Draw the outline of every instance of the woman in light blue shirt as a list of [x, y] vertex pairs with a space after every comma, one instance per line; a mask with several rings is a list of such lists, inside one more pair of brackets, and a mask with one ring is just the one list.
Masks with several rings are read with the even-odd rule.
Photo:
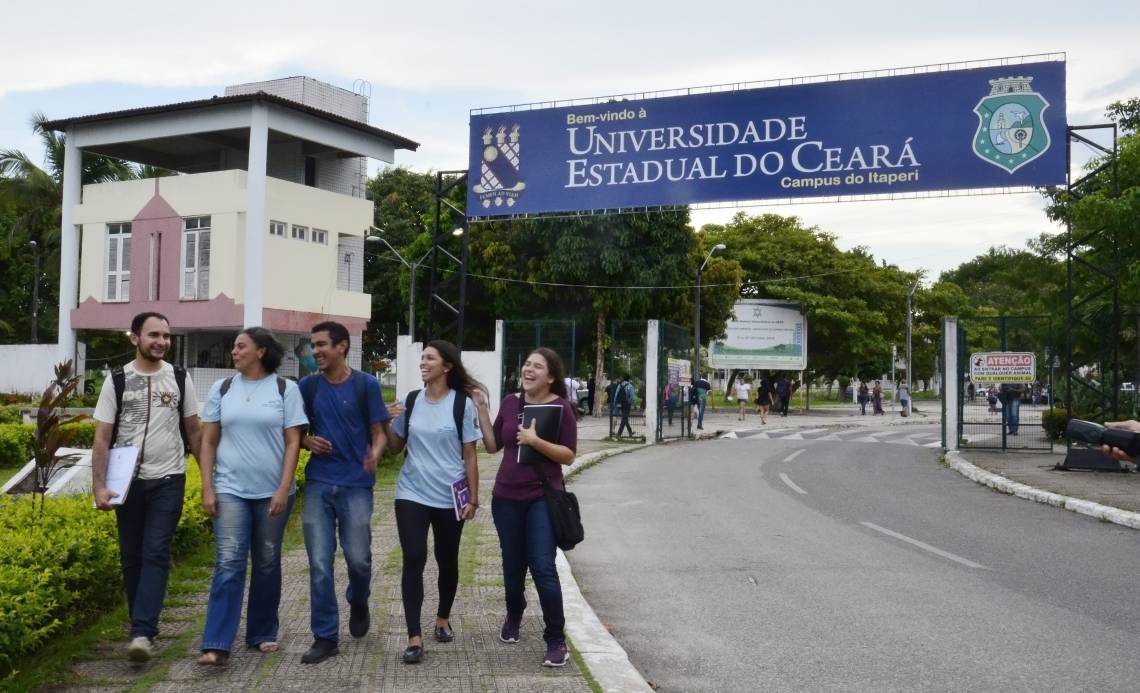
[[212, 581], [199, 664], [218, 665], [227, 663], [241, 615], [247, 559], [252, 564], [245, 639], [248, 646], [264, 653], [277, 651], [278, 616], [281, 588], [281, 543], [296, 492], [294, 481], [302, 428], [308, 423], [298, 385], [275, 374], [285, 351], [270, 331], [260, 327], [249, 327], [238, 335], [231, 351], [237, 375], [213, 383], [202, 414], [201, 474], [203, 510], [213, 519], [216, 550], [215, 572]]
[[[401, 588], [409, 643], [403, 655], [403, 662], [413, 664], [422, 661], [424, 651], [420, 619], [424, 595], [423, 574], [427, 557], [427, 532], [432, 529], [438, 573], [439, 604], [435, 618], [434, 638], [441, 643], [453, 640], [450, 612], [458, 586], [458, 556], [463, 522], [473, 518], [478, 507], [478, 472], [475, 441], [480, 440], [475, 404], [466, 393], [477, 390], [486, 393], [486, 388], [468, 375], [461, 362], [459, 350], [450, 342], [435, 340], [425, 346], [419, 363], [425, 388], [410, 395], [411, 413], [407, 417], [401, 404], [392, 407], [394, 436], [389, 438], [389, 448], [396, 452], [408, 448], [397, 484], [395, 512], [403, 559]], [[460, 506], [453, 498], [453, 483], [465, 478], [471, 496]]]

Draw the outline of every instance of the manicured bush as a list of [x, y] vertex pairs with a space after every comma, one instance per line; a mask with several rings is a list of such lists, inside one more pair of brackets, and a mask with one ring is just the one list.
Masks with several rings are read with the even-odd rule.
[[67, 633], [68, 629], [120, 598], [117, 537], [114, 514], [94, 511], [89, 497], [48, 498], [42, 515], [30, 496], [7, 496], [0, 498], [0, 533], [5, 538], [0, 544], [0, 682], [10, 672], [14, 659], [34, 651], [51, 638]]
[[[114, 513], [94, 510], [89, 495], [47, 499], [42, 514], [29, 496], [0, 496], [0, 593], [0, 690], [15, 661], [34, 652], [52, 637], [65, 637], [69, 630], [123, 599]], [[187, 462], [186, 496], [183, 513], [173, 540], [173, 555], [177, 560], [211, 540], [210, 522], [201, 508], [201, 481], [196, 462], [191, 456]]]
[[1055, 407], [1042, 412], [1042, 426], [1051, 440], [1058, 440], [1062, 438], [1068, 422], [1073, 417], [1068, 409], [1059, 407]]
[[33, 436], [33, 429], [30, 425], [18, 424], [0, 424], [0, 467], [24, 466], [32, 457], [29, 446]]
[[68, 446], [76, 448], [93, 448], [96, 423], [90, 419], [65, 425], [60, 428], [67, 430], [76, 430], [76, 435], [70, 442]]
[[31, 405], [2, 405], [0, 408], [0, 424], [18, 424], [23, 422], [21, 411], [26, 406]]

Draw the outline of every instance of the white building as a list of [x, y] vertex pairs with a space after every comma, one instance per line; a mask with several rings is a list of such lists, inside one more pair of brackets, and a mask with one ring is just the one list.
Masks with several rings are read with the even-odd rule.
[[[373, 221], [373, 204], [365, 199], [366, 157], [393, 164], [396, 149], [416, 150], [418, 143], [367, 124], [367, 97], [307, 78], [293, 78], [227, 88], [225, 97], [56, 120], [45, 127], [66, 133], [63, 191], [59, 344], [59, 360], [75, 357], [76, 329], [126, 330], [134, 314], [151, 309], [169, 316], [180, 362], [189, 368], [201, 396], [215, 379], [229, 374], [229, 352], [234, 334], [243, 327], [262, 325], [276, 332], [290, 355], [280, 370], [283, 375], [302, 375], [310, 326], [327, 318], [344, 323], [353, 337], [352, 363], [359, 368], [360, 337], [372, 315], [370, 295], [363, 293], [364, 236]], [[80, 186], [80, 161], [85, 152], [176, 170], [179, 176]]]

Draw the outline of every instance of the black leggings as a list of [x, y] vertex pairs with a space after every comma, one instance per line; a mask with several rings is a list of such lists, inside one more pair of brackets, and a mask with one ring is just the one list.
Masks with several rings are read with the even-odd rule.
[[422, 635], [420, 619], [424, 596], [423, 575], [427, 558], [427, 535], [429, 526], [433, 529], [434, 553], [438, 568], [439, 607], [437, 613], [437, 618], [448, 619], [458, 586], [458, 558], [463, 521], [456, 520], [454, 508], [434, 508], [411, 501], [399, 499], [395, 501], [395, 513], [399, 538], [403, 556], [403, 565], [401, 586], [404, 611], [409, 638]]

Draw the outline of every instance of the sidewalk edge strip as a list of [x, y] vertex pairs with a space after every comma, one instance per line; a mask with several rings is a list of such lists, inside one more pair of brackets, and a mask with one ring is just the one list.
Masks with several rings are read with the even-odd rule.
[[1134, 529], [1140, 529], [1140, 513], [1132, 512], [1086, 500], [1076, 498], [1042, 490], [984, 470], [974, 465], [961, 456], [960, 451], [946, 451], [946, 459], [950, 467], [964, 476], [980, 484], [1017, 497], [1062, 508], [1098, 519]]
[[[590, 672], [603, 691], [618, 693], [652, 693], [652, 689], [631, 662], [626, 652], [600, 620], [595, 612], [582, 595], [566, 556], [562, 550], [557, 550], [556, 564], [562, 589], [564, 609], [566, 613], [566, 631]], [[617, 449], [601, 451], [580, 456], [566, 472], [567, 477], [578, 473], [608, 457], [648, 447], [649, 443]]]

